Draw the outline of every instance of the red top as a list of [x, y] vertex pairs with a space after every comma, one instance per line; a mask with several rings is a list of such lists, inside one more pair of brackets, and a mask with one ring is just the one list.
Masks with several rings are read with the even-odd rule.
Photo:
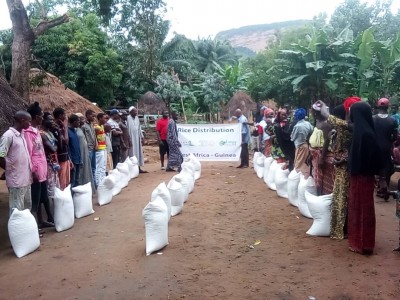
[[167, 132], [168, 128], [169, 118], [163, 119], [165, 118], [160, 118], [159, 120], [158, 118], [156, 125], [156, 129], [160, 134], [161, 141], [162, 140], [166, 140], [167, 138]]

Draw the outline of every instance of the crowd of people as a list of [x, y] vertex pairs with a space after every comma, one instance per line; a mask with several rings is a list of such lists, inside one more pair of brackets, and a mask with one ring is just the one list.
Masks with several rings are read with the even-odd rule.
[[[9, 215], [14, 208], [20, 210], [29, 209], [36, 218], [39, 228], [54, 227], [54, 220], [51, 208], [51, 201], [54, 197], [54, 192], [56, 187], [62, 190], [86, 184], [90, 182], [94, 193], [97, 187], [112, 169], [116, 168], [117, 164], [123, 162], [129, 157], [137, 157], [140, 173], [148, 173], [141, 168], [145, 165], [143, 151], [144, 137], [137, 110], [133, 105], [128, 111], [113, 109], [108, 113], [96, 113], [92, 110], [86, 110], [85, 115], [77, 113], [68, 116], [63, 108], [59, 107], [52, 112], [44, 112], [36, 101], [24, 111], [15, 112], [13, 126], [3, 134], [0, 140], [0, 167], [5, 170], [2, 176], [6, 181], [9, 192]], [[183, 159], [180, 149], [176, 125], [178, 114], [172, 111], [170, 119], [168, 111], [164, 111], [161, 118], [157, 122], [157, 130], [160, 149], [161, 167], [165, 170], [164, 164], [165, 154], [168, 159], [166, 171], [179, 171]], [[42, 204], [47, 215], [46, 221], [42, 214]]]
[[[331, 112], [325, 103], [319, 100], [311, 106], [309, 118], [306, 109], [300, 108], [291, 111], [288, 106], [275, 110], [263, 106], [254, 122], [254, 132], [250, 132], [249, 124], [238, 109], [236, 115], [239, 122], [244, 124], [242, 132], [242, 146], [246, 149], [251, 138], [254, 151], [260, 151], [267, 157], [272, 157], [279, 163], [284, 163], [284, 169], [294, 170], [302, 173], [305, 178], [312, 176], [315, 182], [318, 195], [332, 194], [330, 237], [334, 239], [348, 238], [349, 250], [363, 254], [372, 254], [375, 246], [375, 224], [374, 193], [387, 201], [394, 193], [389, 190], [390, 179], [394, 172], [394, 165], [399, 158], [400, 148], [398, 106], [392, 104], [392, 114], [389, 114], [390, 103], [388, 99], [382, 98], [378, 100], [374, 109], [358, 97], [353, 96], [344, 100], [343, 104], [336, 106]], [[239, 167], [248, 166], [248, 155], [242, 147], [243, 156]]]

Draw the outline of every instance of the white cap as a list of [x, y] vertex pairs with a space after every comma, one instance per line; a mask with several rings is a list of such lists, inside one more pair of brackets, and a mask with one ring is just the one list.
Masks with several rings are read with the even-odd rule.
[[129, 112], [131, 112], [131, 110], [136, 109], [134, 106], [130, 106], [132, 107], [129, 107]]

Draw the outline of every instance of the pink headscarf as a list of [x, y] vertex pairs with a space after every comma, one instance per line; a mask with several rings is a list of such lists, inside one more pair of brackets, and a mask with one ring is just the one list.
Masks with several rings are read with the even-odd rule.
[[266, 108], [264, 111], [264, 117], [270, 114], [270, 113], [274, 113], [274, 111], [270, 108]]

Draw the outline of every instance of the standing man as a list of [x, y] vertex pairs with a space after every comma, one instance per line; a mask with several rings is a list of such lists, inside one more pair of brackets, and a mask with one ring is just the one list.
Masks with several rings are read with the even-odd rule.
[[71, 173], [70, 178], [71, 176], [71, 188], [78, 186], [82, 169], [82, 157], [80, 149], [80, 144], [77, 129], [80, 125], [80, 119], [77, 115], [73, 114], [69, 117], [69, 123], [68, 134], [69, 138], [68, 151], [72, 164]]
[[175, 112], [171, 112], [171, 117], [169, 120], [167, 132], [167, 141], [169, 149], [169, 153], [168, 162], [166, 170], [168, 172], [175, 171], [174, 167], [178, 167], [177, 171], [180, 172], [181, 170], [181, 165], [183, 161], [183, 157], [181, 152], [180, 150], [181, 144], [178, 139], [178, 134], [176, 122], [178, 119], [178, 114]]
[[98, 123], [95, 127], [96, 139], [97, 139], [96, 162], [96, 168], [95, 179], [96, 187], [99, 185], [106, 175], [107, 152], [106, 137], [104, 128], [104, 124], [106, 124], [107, 120], [107, 115], [103, 113], [99, 113], [97, 116]]
[[378, 113], [373, 116], [373, 120], [376, 134], [377, 141], [381, 152], [381, 164], [379, 174], [379, 178], [377, 196], [384, 198], [386, 201], [389, 197], [388, 185], [389, 185], [391, 176], [394, 172], [394, 167], [392, 161], [392, 149], [394, 141], [396, 141], [397, 137], [397, 121], [388, 115], [389, 101], [387, 98], [382, 98], [378, 100], [377, 105]]
[[125, 161], [128, 156], [129, 149], [133, 146], [132, 145], [131, 139], [129, 133], [127, 121], [128, 114], [125, 110], [120, 113], [120, 121], [119, 125], [121, 130], [122, 130], [121, 147], [120, 162], [125, 162]]
[[157, 120], [156, 126], [157, 138], [159, 145], [159, 150], [161, 165], [161, 170], [165, 170], [164, 163], [164, 158], [166, 153], [168, 159], [169, 155], [169, 149], [167, 141], [167, 135], [169, 120], [168, 113], [167, 109], [162, 112], [162, 117]]
[[96, 166], [96, 154], [97, 142], [96, 135], [94, 127], [95, 116], [95, 112], [92, 110], [87, 110], [85, 114], [86, 118], [86, 120], [82, 126], [81, 128], [85, 136], [87, 143], [89, 154], [89, 158], [91, 165], [92, 174], [93, 178], [95, 178]]
[[69, 142], [68, 133], [68, 129], [66, 116], [64, 108], [59, 107], [54, 109], [53, 114], [57, 128], [57, 133], [58, 145], [57, 150], [58, 162], [60, 166], [60, 170], [57, 172], [59, 173], [60, 189], [63, 190], [70, 184], [70, 170], [71, 166], [68, 151], [68, 140]]
[[241, 153], [240, 157], [241, 161], [240, 165], [236, 168], [248, 168], [249, 166], [249, 154], [248, 147], [250, 140], [250, 130], [247, 118], [243, 115], [241, 110], [236, 108], [235, 115], [237, 118], [238, 122], [242, 124], [241, 134], [242, 138], [241, 147]]
[[127, 118], [128, 128], [132, 143], [132, 147], [130, 148], [129, 155], [130, 157], [134, 156], [137, 158], [139, 167], [139, 173], [146, 173], [148, 172], [141, 169], [144, 164], [144, 159], [143, 148], [142, 148], [144, 141], [142, 130], [140, 123], [139, 117], [137, 116], [138, 110], [132, 105], [129, 109], [129, 115]]
[[110, 117], [111, 117], [107, 122], [111, 127], [111, 141], [113, 150], [112, 155], [113, 165], [113, 169], [115, 169], [117, 165], [120, 161], [120, 157], [122, 140], [122, 131], [119, 126], [120, 118], [119, 111], [115, 109], [114, 109], [110, 111]]
[[14, 117], [14, 125], [7, 130], [0, 139], [0, 167], [5, 170], [6, 184], [9, 190], [9, 203], [10, 215], [14, 207], [20, 210], [31, 209], [31, 185], [32, 181], [31, 162], [27, 148], [26, 142], [21, 131], [24, 129], [28, 129], [31, 121], [31, 117], [29, 113], [25, 111], [17, 111]]

